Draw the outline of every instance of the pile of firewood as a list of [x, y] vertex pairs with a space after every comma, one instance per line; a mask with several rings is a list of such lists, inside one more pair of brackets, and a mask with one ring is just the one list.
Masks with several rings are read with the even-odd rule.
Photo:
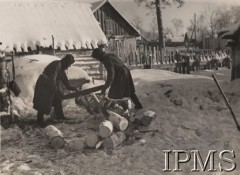
[[[85, 96], [81, 96], [75, 99], [76, 104], [80, 107], [84, 107], [90, 114], [98, 116], [102, 116], [103, 120], [100, 124], [98, 128], [98, 132], [94, 134], [89, 135], [83, 138], [79, 138], [68, 142], [65, 141], [62, 133], [58, 129], [51, 125], [45, 128], [47, 136], [50, 138], [50, 143], [52, 147], [57, 148], [63, 148], [66, 142], [69, 149], [76, 151], [81, 151], [87, 148], [92, 148], [97, 149], [101, 147], [108, 150], [114, 149], [122, 144], [129, 139], [132, 134], [141, 127], [145, 127], [149, 126], [156, 115], [153, 111], [143, 110], [136, 115], [136, 111], [132, 109], [132, 102], [128, 99], [116, 100], [110, 99], [104, 96], [99, 96], [95, 94], [90, 94]], [[147, 133], [147, 130], [142, 131]]]

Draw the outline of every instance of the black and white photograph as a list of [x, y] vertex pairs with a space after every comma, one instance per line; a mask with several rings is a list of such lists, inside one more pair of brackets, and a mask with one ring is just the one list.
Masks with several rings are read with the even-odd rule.
[[240, 0], [0, 0], [0, 175], [7, 175], [240, 175]]

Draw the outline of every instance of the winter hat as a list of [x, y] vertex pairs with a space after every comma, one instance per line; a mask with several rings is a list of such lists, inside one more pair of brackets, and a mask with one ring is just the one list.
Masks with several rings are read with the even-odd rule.
[[91, 56], [96, 59], [100, 61], [101, 60], [104, 53], [104, 52], [101, 48], [97, 48], [95, 49], [94, 49]]
[[65, 69], [71, 66], [75, 61], [73, 55], [69, 54], [68, 54], [64, 57], [63, 57], [61, 61], [62, 63], [63, 68], [65, 68]]

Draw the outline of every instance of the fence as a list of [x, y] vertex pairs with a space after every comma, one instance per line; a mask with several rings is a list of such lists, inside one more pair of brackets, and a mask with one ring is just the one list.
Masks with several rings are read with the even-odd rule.
[[226, 50], [222, 49], [221, 50], [205, 49], [200, 49], [180, 47], [174, 48], [166, 48], [163, 50], [161, 50], [156, 42], [150, 42], [146, 43], [142, 43], [138, 44], [136, 50], [134, 58], [131, 58], [124, 63], [133, 69], [136, 68], [156, 68], [166, 70], [174, 71], [180, 73], [184, 73], [192, 71], [196, 71], [200, 69], [210, 69], [214, 67], [223, 66], [230, 67], [230, 50]]

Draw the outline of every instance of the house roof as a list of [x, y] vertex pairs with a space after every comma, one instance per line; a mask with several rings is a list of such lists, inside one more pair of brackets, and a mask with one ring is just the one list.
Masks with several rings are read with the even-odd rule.
[[223, 29], [220, 31], [219, 32], [220, 37], [223, 39], [234, 39], [236, 34], [237, 34], [240, 29], [240, 21], [231, 26], [227, 28]]
[[[121, 11], [123, 5], [127, 4], [121, 1], [107, 0], [102, 0], [100, 1], [99, 1], [92, 3], [92, 9], [93, 13], [97, 11], [100, 8], [107, 3], [109, 3], [123, 18], [139, 35], [141, 35], [140, 31], [132, 24], [131, 23]], [[128, 6], [127, 8], [129, 8]]]
[[178, 43], [184, 42], [184, 37], [182, 36], [168, 36], [167, 38], [172, 42], [177, 42], [175, 43], [180, 42]]
[[1, 49], [10, 50], [16, 49], [18, 51], [27, 51], [29, 46], [33, 50], [35, 50], [37, 46], [49, 47], [52, 43], [52, 36], [54, 37], [55, 47], [56, 48], [60, 47], [62, 50], [66, 50], [66, 45], [69, 49], [76, 48], [76, 49], [97, 47], [98, 44], [106, 44], [107, 40], [103, 32], [93, 14], [91, 8], [91, 4], [75, 2], [43, 1], [29, 1], [25, 0], [17, 1], [18, 0], [12, 1], [0, 0], [0, 26], [1, 30], [0, 35], [0, 42], [2, 42]]
[[198, 41], [196, 42], [201, 42], [202, 40], [201, 33], [197, 32], [196, 34], [196, 38], [195, 39], [195, 34], [191, 32], [186, 32], [185, 35], [185, 39], [191, 40], [190, 39]]

